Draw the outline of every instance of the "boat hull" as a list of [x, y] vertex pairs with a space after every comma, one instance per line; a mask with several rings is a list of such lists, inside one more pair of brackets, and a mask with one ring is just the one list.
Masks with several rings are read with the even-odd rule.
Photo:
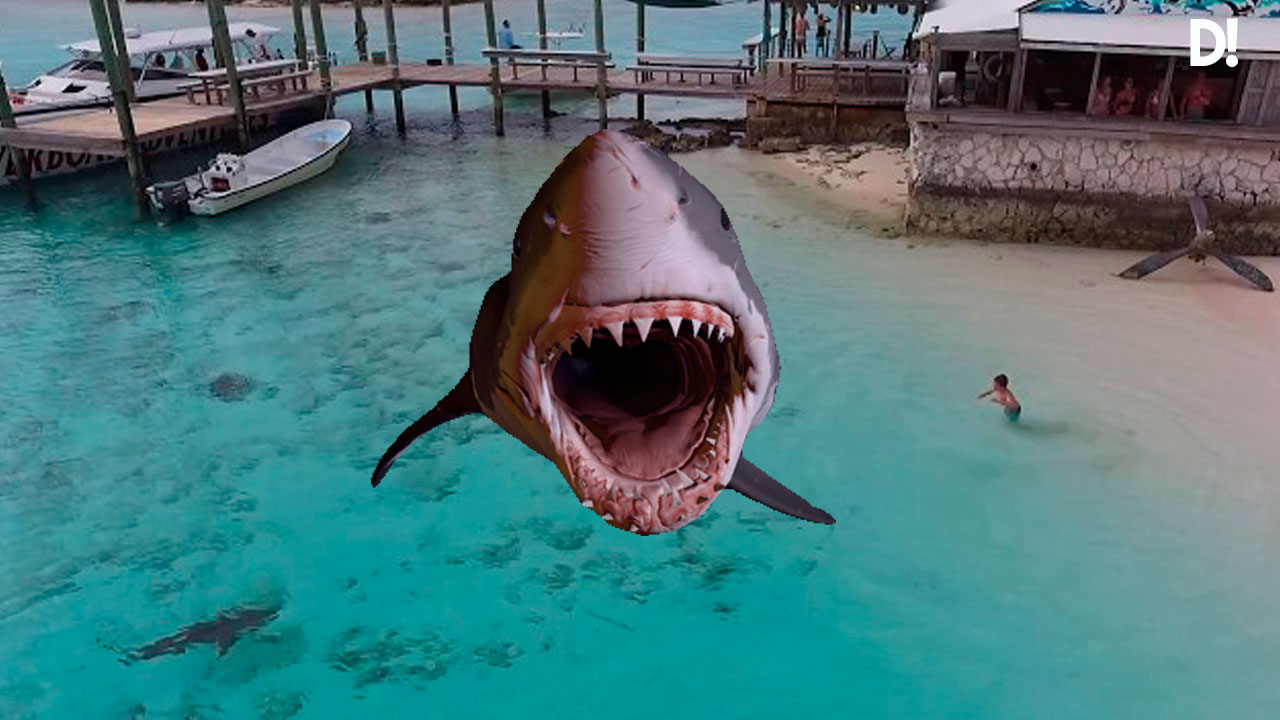
[[243, 206], [270, 195], [307, 181], [331, 169], [339, 156], [349, 143], [350, 137], [349, 132], [342, 140], [321, 154], [301, 165], [280, 175], [258, 184], [249, 187], [223, 193], [205, 193], [191, 198], [188, 202], [188, 207], [193, 214], [208, 216], [218, 215]]

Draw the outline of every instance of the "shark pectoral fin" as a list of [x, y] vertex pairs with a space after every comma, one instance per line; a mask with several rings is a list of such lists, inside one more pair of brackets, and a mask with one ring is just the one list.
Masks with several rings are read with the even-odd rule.
[[835, 519], [828, 513], [812, 505], [744, 458], [740, 458], [728, 487], [761, 504], [788, 515], [811, 522], [830, 525], [835, 523]]
[[474, 393], [471, 371], [469, 369], [457, 384], [438, 404], [403, 431], [387, 450], [379, 462], [373, 474], [371, 484], [376, 488], [395, 461], [416, 439], [442, 424], [466, 415], [481, 412]]

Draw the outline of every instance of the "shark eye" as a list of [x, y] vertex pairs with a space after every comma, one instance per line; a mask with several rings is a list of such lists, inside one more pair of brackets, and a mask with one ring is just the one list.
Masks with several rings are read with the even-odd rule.
[[519, 236], [515, 235], [513, 239], [512, 251], [513, 257], [519, 257], [522, 249], [522, 245]]
[[728, 231], [732, 229], [731, 222], [726, 210], [722, 207], [720, 217], [721, 224], [724, 230]]

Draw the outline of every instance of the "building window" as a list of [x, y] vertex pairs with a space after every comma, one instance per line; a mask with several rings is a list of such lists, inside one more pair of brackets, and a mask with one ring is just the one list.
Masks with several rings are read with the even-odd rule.
[[1208, 67], [1190, 67], [1188, 59], [1179, 57], [1175, 61], [1170, 108], [1166, 116], [1171, 119], [1187, 121], [1231, 121], [1236, 118], [1244, 82], [1247, 72], [1248, 62], [1241, 62], [1234, 69], [1221, 62]]
[[1045, 112], [1083, 114], [1088, 109], [1095, 58], [1094, 53], [1033, 50], [1027, 53], [1027, 62], [1021, 109], [1028, 112]]
[[1163, 108], [1167, 108], [1164, 97], [1169, 58], [1157, 56], [1131, 55], [1103, 55], [1098, 70], [1098, 79], [1089, 103], [1088, 114], [1095, 116], [1112, 116], [1126, 118], [1158, 119]]

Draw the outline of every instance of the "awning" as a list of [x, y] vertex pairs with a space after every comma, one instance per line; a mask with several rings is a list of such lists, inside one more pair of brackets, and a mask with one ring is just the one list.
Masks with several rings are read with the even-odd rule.
[[[1154, 16], [1052, 13], [1023, 13], [1021, 17], [1021, 35], [1024, 46], [1033, 47], [1059, 46], [1105, 50], [1109, 47], [1151, 51], [1190, 56], [1190, 18], [1184, 15], [1159, 17]], [[1280, 19], [1264, 18], [1239, 18], [1238, 23], [1238, 41], [1236, 55], [1280, 53]], [[1204, 33], [1201, 50], [1207, 54], [1212, 48], [1211, 35]]]

